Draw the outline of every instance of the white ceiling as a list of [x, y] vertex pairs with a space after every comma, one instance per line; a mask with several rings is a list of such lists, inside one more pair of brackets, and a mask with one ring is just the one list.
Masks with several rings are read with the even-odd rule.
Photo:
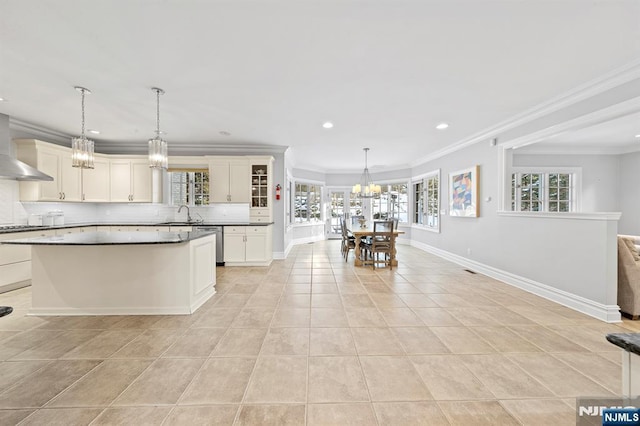
[[[9, 101], [0, 103], [0, 113], [62, 133], [76, 135], [80, 132], [80, 96], [72, 86], [83, 85], [94, 92], [86, 101], [87, 128], [99, 129], [98, 144], [129, 142], [143, 145], [155, 129], [155, 94], [149, 89], [155, 85], [167, 91], [161, 99], [161, 125], [171, 150], [183, 144], [232, 145], [256, 144], [291, 146], [297, 167], [331, 171], [362, 169], [362, 147], [370, 147], [370, 166], [400, 167], [461, 140], [640, 57], [640, 0], [587, 1], [583, 0], [527, 1], [293, 0], [289, 1], [119, 0], [86, 1], [2, 0], [0, 4], [0, 95]], [[444, 132], [433, 128], [442, 120], [451, 124]], [[320, 125], [330, 119], [336, 127], [327, 131]]]

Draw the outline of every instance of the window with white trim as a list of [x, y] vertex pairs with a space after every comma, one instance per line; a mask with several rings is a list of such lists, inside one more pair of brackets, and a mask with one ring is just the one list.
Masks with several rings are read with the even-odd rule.
[[540, 212], [572, 212], [577, 211], [577, 182], [579, 177], [578, 173], [567, 171], [537, 171], [533, 170], [515, 171], [511, 177], [511, 207], [513, 211]]
[[294, 223], [309, 223], [321, 221], [321, 185], [298, 182], [295, 185], [294, 208]]
[[413, 223], [425, 226], [427, 228], [439, 230], [440, 208], [439, 202], [440, 184], [439, 171], [429, 173], [424, 179], [413, 183], [414, 201], [414, 218]]
[[381, 184], [381, 192], [379, 198], [372, 199], [373, 220], [385, 220], [395, 218], [399, 219], [399, 222], [408, 222], [408, 194], [407, 189], [408, 185], [405, 183], [400, 184]]
[[428, 228], [439, 229], [439, 194], [440, 184], [439, 173], [428, 176], [425, 180], [426, 182], [426, 207], [425, 212], [426, 218], [426, 222], [424, 223]]
[[420, 224], [424, 224], [424, 218], [425, 214], [424, 210], [425, 204], [425, 197], [424, 182], [422, 180], [413, 184], [414, 200], [414, 218], [413, 223]]
[[205, 169], [189, 171], [181, 170], [169, 170], [170, 193], [171, 205], [182, 205], [196, 206], [209, 205], [210, 200], [209, 179], [209, 171]]

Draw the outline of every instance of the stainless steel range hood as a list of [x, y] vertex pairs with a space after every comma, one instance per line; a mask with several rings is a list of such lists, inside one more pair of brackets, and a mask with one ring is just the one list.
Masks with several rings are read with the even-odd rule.
[[10, 144], [9, 121], [9, 116], [0, 113], [0, 179], [5, 179], [25, 181], [54, 181], [53, 177], [49, 176], [11, 156]]

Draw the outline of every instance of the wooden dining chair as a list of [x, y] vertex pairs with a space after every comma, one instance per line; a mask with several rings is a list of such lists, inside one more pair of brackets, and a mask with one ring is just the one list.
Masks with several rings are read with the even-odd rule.
[[[387, 221], [375, 221], [374, 224], [373, 235], [369, 242], [365, 244], [365, 263], [368, 264], [370, 262], [374, 270], [377, 263], [382, 263], [386, 266], [387, 264], [392, 269], [391, 259], [394, 249], [395, 240], [393, 230], [393, 220]], [[384, 255], [383, 260], [380, 260], [380, 254]]]
[[350, 250], [353, 249], [355, 250], [356, 246], [355, 241], [355, 237], [349, 233], [347, 229], [346, 224], [342, 217], [340, 217], [340, 221], [342, 234], [342, 243], [341, 252], [345, 258], [345, 262], [348, 261], [348, 255]]

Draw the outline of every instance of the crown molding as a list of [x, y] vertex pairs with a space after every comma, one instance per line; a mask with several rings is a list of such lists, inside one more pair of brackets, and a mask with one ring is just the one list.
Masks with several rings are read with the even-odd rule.
[[70, 144], [70, 141], [73, 136], [66, 133], [57, 131], [35, 124], [11, 117], [9, 119], [9, 129], [18, 132], [23, 132], [36, 138], [44, 140], [48, 142]]
[[[275, 154], [283, 154], [288, 147], [278, 145], [238, 144], [222, 144], [202, 143], [172, 144], [168, 142], [170, 156], [191, 156], [214, 155], [252, 155]], [[148, 149], [147, 142], [119, 142], [95, 141], [96, 151], [107, 154], [146, 154]]]
[[554, 147], [548, 146], [540, 148], [536, 147], [529, 150], [523, 149], [514, 151], [514, 154], [518, 155], [522, 154], [523, 155], [620, 155], [640, 152], [640, 144], [637, 146], [619, 146], [607, 148], [601, 147], [578, 147], [564, 146]]
[[598, 124], [618, 118], [634, 113], [640, 112], [640, 96], [581, 116], [574, 119], [565, 121], [560, 123], [506, 142], [500, 145], [503, 149], [513, 148], [516, 149], [542, 141], [559, 135], [568, 131], [575, 130]]
[[415, 167], [442, 157], [481, 142], [489, 140], [506, 131], [516, 128], [534, 120], [562, 109], [621, 85], [640, 78], [640, 59], [639, 59], [581, 85], [527, 110], [458, 142], [413, 161], [410, 166]]

